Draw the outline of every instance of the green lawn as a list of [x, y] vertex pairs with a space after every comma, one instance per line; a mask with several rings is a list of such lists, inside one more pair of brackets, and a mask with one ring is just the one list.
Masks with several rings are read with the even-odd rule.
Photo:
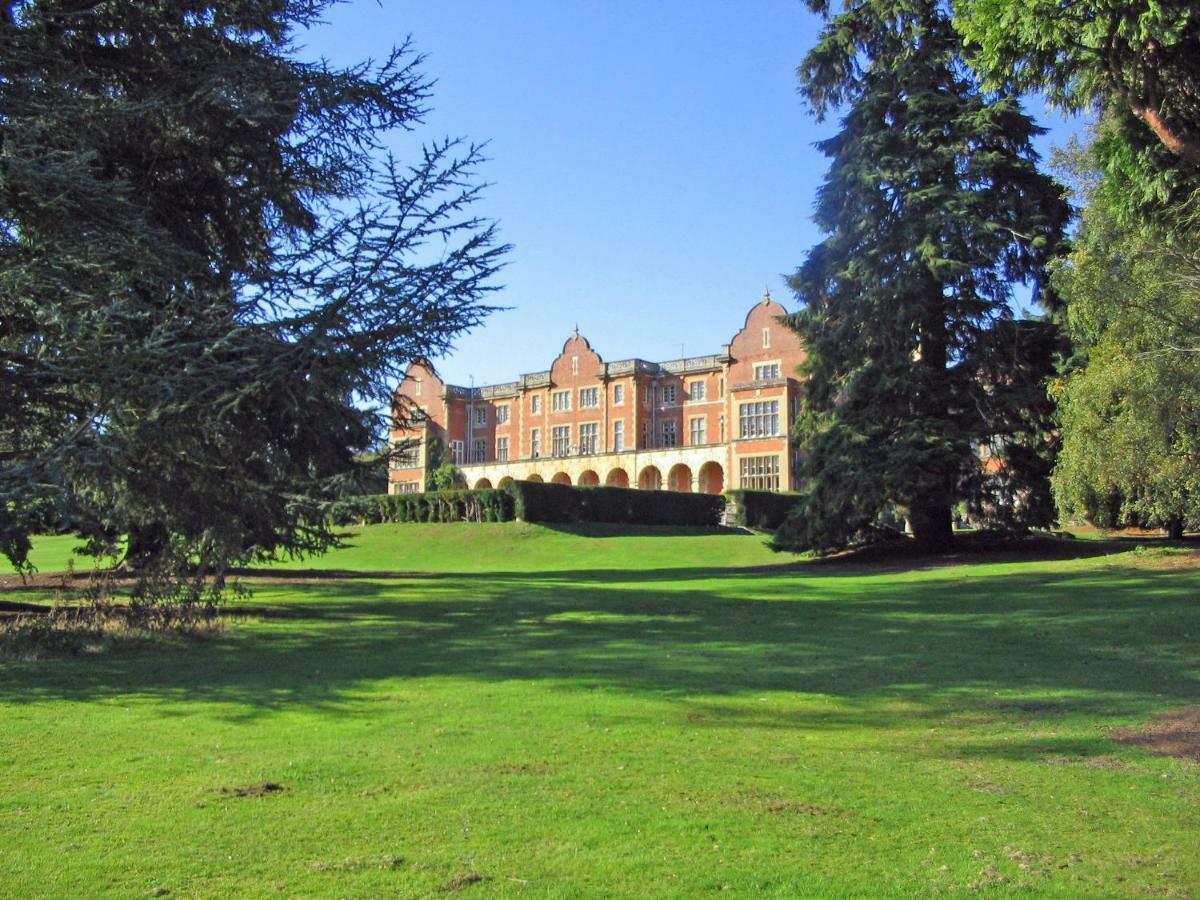
[[[0, 896], [210, 895], [623, 897], [767, 894], [781, 896], [1031, 892], [1062, 896], [1200, 893], [1200, 765], [1115, 742], [1110, 728], [1143, 724], [1157, 713], [1200, 704], [1200, 572], [1182, 552], [1112, 553], [1104, 542], [1078, 542], [1080, 558], [927, 566], [799, 564], [747, 534], [651, 530], [628, 536], [600, 527], [575, 532], [508, 524], [375, 526], [351, 537], [351, 546], [314, 562], [278, 566], [248, 602], [258, 611], [211, 640], [169, 643], [90, 658], [0, 665]], [[42, 569], [63, 568], [75, 541], [47, 538], [36, 550]], [[270, 782], [281, 791], [238, 793]], [[30, 599], [15, 588], [0, 599]]]

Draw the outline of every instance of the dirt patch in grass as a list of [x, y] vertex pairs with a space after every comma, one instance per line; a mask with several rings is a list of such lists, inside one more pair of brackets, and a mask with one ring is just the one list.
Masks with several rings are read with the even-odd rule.
[[1032, 715], [1040, 715], [1050, 713], [1059, 713], [1063, 711], [1063, 705], [1057, 702], [1043, 701], [1002, 701], [986, 705], [998, 710], [1021, 713]]
[[850, 571], [895, 572], [933, 569], [955, 566], [1012, 562], [1048, 561], [1089, 558], [1132, 550], [1136, 544], [1132, 539], [1082, 540], [1042, 533], [1019, 536], [986, 532], [956, 534], [953, 549], [942, 552], [931, 552], [918, 547], [910, 538], [901, 538], [855, 548], [809, 560], [805, 565], [816, 567], [843, 568]]
[[799, 801], [783, 799], [773, 799], [765, 802], [763, 808], [765, 813], [777, 815], [810, 816], [823, 816], [840, 814], [841, 810], [835, 807]]
[[218, 790], [220, 794], [227, 797], [259, 797], [274, 793], [284, 792], [285, 788], [280, 784], [268, 781], [249, 786], [233, 788], [223, 787]]
[[1138, 560], [1140, 565], [1147, 568], [1166, 570], [1187, 570], [1200, 568], [1200, 551], [1189, 550], [1172, 552], [1166, 551], [1155, 555], [1151, 558]]
[[459, 891], [476, 884], [487, 880], [487, 877], [478, 873], [465, 873], [456, 876], [443, 884], [438, 888], [442, 892], [447, 893]]
[[1118, 743], [1140, 747], [1154, 753], [1200, 762], [1200, 706], [1166, 712], [1155, 717], [1150, 723], [1139, 729], [1113, 729], [1109, 734]]
[[991, 794], [1008, 794], [1012, 792], [1008, 787], [999, 784], [983, 782], [985, 783], [979, 783], [973, 786], [973, 790], [980, 793]]
[[1117, 771], [1125, 771], [1131, 768], [1128, 762], [1118, 757], [1107, 755], [1092, 756], [1082, 755], [1055, 755], [1044, 758], [1044, 762], [1053, 765], [1079, 765], [1089, 768]]
[[381, 869], [385, 870], [399, 868], [404, 864], [403, 857], [391, 854], [385, 854], [381, 856], [361, 858], [350, 857], [339, 860], [318, 860], [311, 863], [310, 868], [315, 871], [322, 872], [354, 872], [369, 869]]
[[525, 775], [544, 776], [550, 774], [550, 768], [547, 764], [535, 763], [504, 763], [486, 767], [487, 771], [500, 775]]

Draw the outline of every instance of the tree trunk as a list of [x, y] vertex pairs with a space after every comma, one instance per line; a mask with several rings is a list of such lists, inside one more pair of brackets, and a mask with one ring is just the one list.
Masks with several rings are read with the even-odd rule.
[[[949, 403], [943, 389], [948, 361], [948, 340], [942, 284], [929, 275], [927, 289], [930, 300], [924, 319], [919, 326], [919, 365], [926, 371], [918, 397], [916, 412], [928, 421], [941, 424], [949, 420]], [[935, 551], [948, 550], [953, 544], [953, 502], [948, 489], [948, 478], [940, 465], [936, 464], [924, 474], [921, 484], [915, 486], [918, 497], [909, 506], [909, 518], [915, 543], [924, 550]], [[953, 178], [953, 173], [947, 173], [947, 178]]]
[[131, 527], [129, 532], [126, 553], [119, 566], [122, 570], [136, 572], [145, 571], [161, 558], [168, 545], [170, 536], [165, 527], [157, 523]]
[[1131, 99], [1130, 106], [1133, 113], [1149, 127], [1167, 149], [1189, 163], [1200, 164], [1200, 143], [1186, 129], [1170, 126], [1157, 110], [1148, 104], [1143, 104]]
[[1181, 516], [1172, 516], [1167, 521], [1164, 528], [1167, 538], [1171, 540], [1181, 540], [1184, 535], [1184, 528]]
[[908, 517], [916, 545], [924, 550], [939, 552], [951, 549], [953, 545], [952, 505], [947, 498], [923, 500], [910, 506]]

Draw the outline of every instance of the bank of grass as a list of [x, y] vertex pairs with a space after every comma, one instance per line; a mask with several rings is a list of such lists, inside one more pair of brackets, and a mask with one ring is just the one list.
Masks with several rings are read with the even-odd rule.
[[[730, 532], [558, 530], [511, 524], [397, 526], [365, 528], [336, 554], [259, 573], [249, 612], [213, 639], [79, 659], [0, 664], [0, 880], [4, 895], [334, 895], [691, 896], [718, 892], [785, 896], [1035, 892], [1059, 896], [1200, 892], [1200, 766], [1117, 742], [1112, 728], [1139, 726], [1159, 712], [1200, 704], [1199, 575], [1186, 551], [1117, 552], [1120, 546], [1083, 541], [1064, 558], [813, 564], [769, 552], [760, 537]], [[41, 565], [64, 564], [71, 544], [40, 543]]]

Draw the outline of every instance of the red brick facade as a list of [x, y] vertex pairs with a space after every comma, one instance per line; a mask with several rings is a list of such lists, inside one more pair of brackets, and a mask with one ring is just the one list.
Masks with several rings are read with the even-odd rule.
[[456, 463], [469, 487], [498, 486], [509, 478], [719, 493], [732, 486], [784, 490], [795, 489], [795, 447], [788, 434], [799, 386], [796, 372], [805, 355], [798, 336], [777, 320], [786, 310], [766, 296], [748, 312], [744, 326], [718, 354], [654, 363], [632, 358], [607, 364], [578, 332], [568, 339], [548, 370], [525, 375], [510, 383], [469, 388], [444, 384], [429, 364], [413, 363], [396, 394], [396, 405], [415, 424], [393, 432], [393, 444], [407, 448], [409, 458], [395, 460], [389, 476], [390, 492], [423, 490], [425, 472], [436, 460], [431, 449], [441, 445], [445, 460]]

